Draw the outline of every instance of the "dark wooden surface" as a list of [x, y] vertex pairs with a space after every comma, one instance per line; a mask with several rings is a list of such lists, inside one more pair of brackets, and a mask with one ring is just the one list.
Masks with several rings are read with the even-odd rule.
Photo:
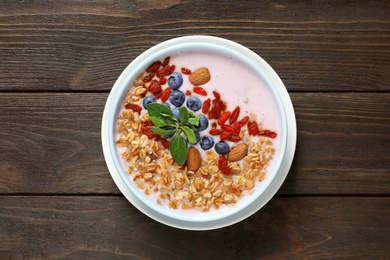
[[[172, 0], [126, 1], [78, 1], [74, 0], [52, 1], [8, 1], [0, 1], [0, 259], [289, 259], [390, 259], [390, 207], [390, 3], [386, 1], [248, 1], [176, 1]], [[193, 34], [205, 34], [223, 37], [245, 45], [263, 57], [279, 74], [290, 93], [296, 112], [298, 131], [297, 151], [290, 173], [278, 193], [263, 209], [244, 221], [229, 227], [212, 231], [196, 232], [178, 230], [155, 222], [138, 211], [122, 196], [109, 175], [102, 153], [100, 137], [101, 118], [107, 96], [115, 81], [125, 67], [138, 55], [155, 44], [174, 37]]]

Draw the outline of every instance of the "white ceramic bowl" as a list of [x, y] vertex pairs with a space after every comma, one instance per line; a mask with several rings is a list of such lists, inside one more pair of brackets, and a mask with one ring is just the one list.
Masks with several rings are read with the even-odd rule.
[[[102, 142], [104, 155], [110, 174], [123, 195], [137, 208], [152, 219], [173, 227], [190, 230], [209, 230], [224, 227], [240, 221], [250, 216], [264, 206], [274, 195], [280, 187], [288, 174], [294, 155], [296, 143], [296, 124], [293, 106], [287, 91], [281, 80], [275, 72], [265, 61], [252, 51], [241, 45], [225, 39], [209, 36], [187, 36], [169, 40], [159, 44], [147, 50], [130, 63], [117, 80], [110, 93], [104, 110], [102, 122]], [[236, 58], [258, 73], [263, 79], [272, 92], [279, 108], [282, 123], [281, 132], [278, 136], [281, 140], [280, 150], [272, 168], [267, 174], [266, 179], [257, 186], [255, 192], [241, 200], [234, 206], [226, 209], [196, 214], [183, 214], [183, 211], [170, 209], [159, 205], [145, 195], [143, 191], [137, 188], [126, 173], [116, 147], [116, 130], [118, 115], [124, 99], [136, 77], [148, 67], [154, 60], [161, 60], [170, 55], [182, 51], [196, 51], [196, 50], [216, 52]]]

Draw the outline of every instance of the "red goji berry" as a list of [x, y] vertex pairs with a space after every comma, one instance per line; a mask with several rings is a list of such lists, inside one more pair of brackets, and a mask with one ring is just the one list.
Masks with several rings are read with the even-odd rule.
[[164, 67], [168, 65], [170, 60], [170, 56], [169, 56], [165, 58], [162, 64], [162, 67]]
[[198, 94], [203, 96], [207, 96], [207, 93], [205, 89], [201, 87], [197, 86], [194, 86], [193, 91], [194, 92]]
[[220, 135], [220, 140], [223, 141], [230, 138], [234, 133], [233, 132], [225, 131], [223, 131], [225, 132]]
[[249, 135], [254, 136], [255, 136], [259, 134], [259, 129], [258, 125], [256, 121], [252, 121], [248, 122], [248, 131]]
[[215, 91], [213, 91], [213, 93], [216, 99], [220, 99], [221, 97], [219, 92]]
[[209, 110], [210, 106], [210, 102], [211, 102], [210, 98], [209, 98], [205, 100], [203, 104], [202, 109], [203, 114], [207, 114]]
[[153, 95], [155, 98], [156, 99], [160, 99], [162, 96], [163, 92], [161, 89], [159, 92], [155, 93], [153, 93]]
[[155, 76], [155, 72], [151, 72], [151, 73], [144, 77], [143, 80], [144, 83], [150, 82], [153, 78]]
[[211, 129], [209, 132], [210, 135], [220, 135], [225, 132], [223, 129]]
[[259, 136], [266, 136], [272, 138], [276, 138], [277, 135], [276, 132], [268, 130], [263, 130], [259, 132]]
[[221, 115], [221, 102], [217, 101], [219, 102], [214, 102], [216, 100], [213, 100], [213, 106], [212, 107], [210, 111], [209, 112], [209, 119], [219, 119], [219, 118]]
[[170, 65], [170, 69], [166, 72], [169, 74], [167, 76], [172, 74], [174, 71], [176, 67], [175, 65]]
[[161, 89], [162, 89], [160, 84], [159, 81], [155, 80], [151, 81], [151, 82], [149, 86], [149, 91], [153, 93], [157, 93], [161, 91]]
[[169, 149], [170, 145], [170, 141], [166, 140], [168, 139], [162, 138], [161, 137], [160, 141], [165, 149]]
[[218, 125], [216, 124], [218, 123], [214, 122], [212, 124], [212, 129], [216, 129]]
[[228, 139], [228, 140], [233, 142], [237, 142], [241, 140], [240, 136], [238, 134], [234, 134], [229, 138]]
[[156, 75], [157, 75], [158, 79], [159, 78], [170, 75], [171, 74], [172, 74], [175, 68], [175, 65], [167, 65], [165, 66], [158, 71]]
[[143, 121], [141, 124], [141, 125], [146, 126], [154, 126], [154, 123], [150, 120], [145, 120], [147, 121]]
[[225, 175], [229, 176], [231, 173], [230, 169], [228, 165], [228, 162], [225, 156], [221, 155], [220, 155], [218, 159], [218, 166], [222, 173]]
[[160, 78], [159, 81], [160, 85], [164, 85], [167, 81], [168, 80], [164, 77]]
[[139, 105], [128, 103], [130, 104], [126, 104], [125, 107], [127, 109], [131, 109], [135, 112], [139, 112], [137, 113], [141, 112], [142, 108], [143, 107], [137, 106]]
[[218, 124], [221, 125], [225, 123], [228, 119], [229, 118], [231, 113], [230, 111], [227, 111], [223, 113], [218, 119]]
[[221, 105], [220, 103], [221, 111], [222, 112], [226, 111], [227, 106], [225, 102], [221, 101], [220, 100]]
[[249, 116], [246, 116], [240, 120], [239, 123], [240, 127], [243, 127], [249, 120]]
[[191, 93], [188, 89], [185, 94], [186, 96], [190, 96], [191, 94]]
[[239, 134], [241, 130], [241, 126], [240, 126], [239, 122], [235, 122], [232, 127], [233, 127], [234, 131], [235, 134]]
[[235, 132], [234, 128], [232, 126], [223, 124], [222, 123], [221, 128], [224, 130], [230, 132]]
[[161, 99], [162, 102], [166, 102], [168, 99], [171, 93], [172, 89], [169, 87], [167, 88], [162, 92]]
[[188, 75], [192, 74], [192, 71], [189, 69], [185, 67], [184, 67], [182, 68], [181, 69], [182, 73], [186, 75]]
[[240, 112], [240, 108], [238, 105], [232, 112], [230, 119], [229, 117], [229, 122], [231, 125], [236, 122], [239, 116]]
[[157, 134], [152, 131], [151, 132], [150, 126], [151, 126], [155, 125], [151, 122], [153, 121], [148, 120], [146, 121], [141, 123], [141, 132], [146, 135], [149, 139], [157, 138], [158, 136]]
[[151, 72], [156, 72], [159, 68], [161, 64], [161, 61], [156, 61], [152, 63], [146, 70], [146, 72], [150, 73]]

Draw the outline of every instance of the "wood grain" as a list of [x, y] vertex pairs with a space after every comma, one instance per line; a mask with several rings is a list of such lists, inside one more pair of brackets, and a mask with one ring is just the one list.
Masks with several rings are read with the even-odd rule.
[[390, 198], [366, 198], [314, 197], [274, 198], [262, 209], [246, 220], [227, 228], [209, 231], [193, 232], [175, 229], [158, 223], [141, 213], [122, 197], [51, 197], [50, 201], [46, 197], [0, 196], [0, 234], [1, 238], [0, 251], [3, 259], [129, 259], [152, 259], [159, 255], [158, 259], [274, 259], [307, 259], [349, 258], [384, 259], [390, 254], [387, 241], [390, 230], [389, 226], [390, 218]]
[[236, 41], [250, 48], [270, 63], [279, 74], [290, 91], [390, 91], [390, 65], [389, 8], [388, 1], [286, 1], [238, 1], [189, 1], [170, 0], [130, 1], [84, 1], [66, 0], [50, 2], [36, 0], [27, 2], [23, 1], [4, 1], [0, 13], [0, 91], [108, 91], [125, 67], [136, 57], [151, 46], [174, 37], [197, 34], [215, 35]]
[[[106, 93], [2, 93], [0, 97], [0, 174], [0, 193], [7, 194], [29, 193], [36, 194], [86, 194], [90, 193], [103, 194], [119, 193], [108, 172], [103, 158], [100, 137], [101, 118], [107, 95]], [[292, 93], [291, 97], [295, 107], [298, 127], [298, 137], [297, 150], [292, 168], [279, 194], [390, 194], [390, 178], [390, 93], [367, 93], [363, 94], [353, 93]]]

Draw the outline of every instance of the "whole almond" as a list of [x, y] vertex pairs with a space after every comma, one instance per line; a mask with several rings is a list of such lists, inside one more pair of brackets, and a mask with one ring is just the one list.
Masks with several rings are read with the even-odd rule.
[[200, 167], [202, 162], [201, 156], [198, 150], [195, 148], [191, 146], [188, 151], [187, 155], [187, 159], [186, 162], [188, 171], [193, 171], [193, 172], [197, 171]]
[[232, 148], [228, 155], [227, 159], [232, 162], [238, 161], [242, 159], [247, 155], [248, 151], [248, 146], [244, 143], [242, 143]]
[[208, 69], [204, 67], [203, 67], [194, 71], [189, 77], [190, 82], [194, 85], [197, 86], [206, 84], [210, 79], [211, 77]]

